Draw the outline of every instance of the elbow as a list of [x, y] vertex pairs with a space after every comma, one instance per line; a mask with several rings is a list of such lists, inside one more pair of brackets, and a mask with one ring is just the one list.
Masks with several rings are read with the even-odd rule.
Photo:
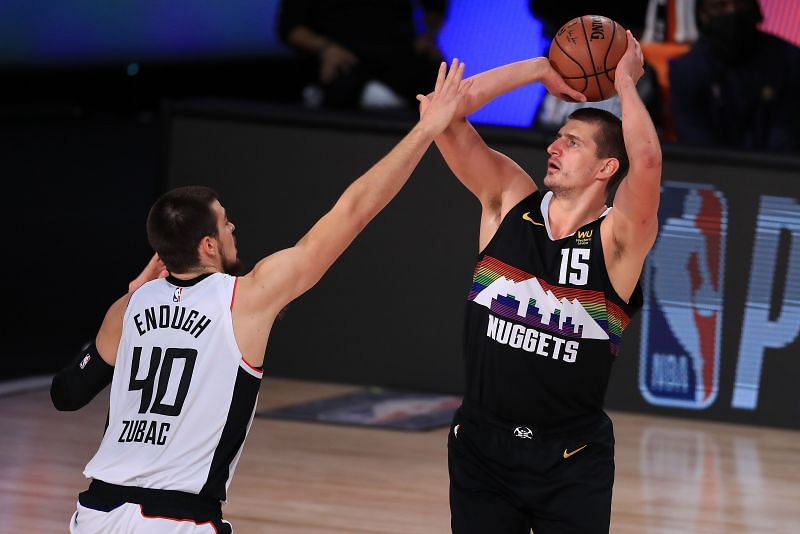
[[454, 116], [454, 119], [463, 119], [480, 108], [485, 103], [492, 99], [491, 98], [488, 89], [480, 84], [480, 79], [478, 78], [469, 89], [463, 100], [463, 102]]
[[644, 169], [651, 170], [661, 169], [662, 165], [662, 154], [660, 149], [655, 148], [653, 149], [649, 149], [638, 154], [635, 161], [635, 166]]

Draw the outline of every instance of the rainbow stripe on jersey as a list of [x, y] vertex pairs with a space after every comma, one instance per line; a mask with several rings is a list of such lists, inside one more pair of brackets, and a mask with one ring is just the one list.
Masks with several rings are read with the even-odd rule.
[[548, 284], [528, 273], [490, 256], [485, 256], [476, 266], [473, 276], [473, 281], [468, 300], [484, 306], [497, 315], [532, 327], [568, 338], [583, 339], [608, 340], [611, 353], [617, 354], [622, 333], [630, 321], [630, 317], [618, 306], [606, 298], [602, 291], [571, 288]]

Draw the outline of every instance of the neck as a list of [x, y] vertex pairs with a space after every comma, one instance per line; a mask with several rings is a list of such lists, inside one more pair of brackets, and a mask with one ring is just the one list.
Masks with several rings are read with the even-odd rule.
[[186, 272], [182, 273], [177, 273], [171, 272], [170, 275], [177, 279], [184, 280], [189, 280], [205, 274], [211, 274], [217, 272], [221, 272], [221, 270], [210, 267], [199, 267], [199, 268], [190, 270]]
[[599, 218], [606, 209], [604, 191], [602, 195], [587, 191], [582, 195], [571, 194], [564, 192], [558, 193], [554, 191], [547, 215], [551, 232], [554, 239], [560, 239], [572, 234], [579, 228]]

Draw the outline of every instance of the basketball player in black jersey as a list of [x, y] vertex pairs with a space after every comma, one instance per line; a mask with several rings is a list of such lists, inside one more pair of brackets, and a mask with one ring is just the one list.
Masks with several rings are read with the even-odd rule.
[[231, 532], [230, 525], [222, 520], [221, 506], [253, 415], [267, 341], [275, 318], [286, 305], [312, 287], [375, 215], [397, 194], [435, 138], [448, 126], [471, 82], [462, 83], [463, 65], [455, 59], [447, 76], [444, 63], [440, 69], [432, 102], [417, 124], [391, 152], [347, 188], [336, 204], [296, 245], [263, 258], [246, 276], [234, 277], [225, 274], [237, 259], [234, 229], [215, 193], [208, 188], [190, 187], [169, 191], [155, 203], [148, 217], [148, 239], [158, 254], [129, 287], [129, 292], [110, 307], [95, 340], [52, 381], [51, 396], [58, 410], [75, 410], [86, 404], [110, 382], [111, 387], [109, 415], [101, 446], [83, 473], [93, 479], [88, 491], [82, 493], [70, 525], [72, 534], [118, 532], [161, 534], [171, 532]]
[[[482, 203], [478, 260], [467, 304], [465, 330], [466, 390], [463, 405], [456, 414], [448, 440], [452, 529], [457, 533], [597, 533], [609, 531], [614, 465], [614, 441], [611, 423], [603, 410], [605, 392], [623, 329], [643, 303], [638, 281], [644, 260], [656, 238], [662, 156], [655, 128], [634, 86], [643, 73], [641, 47], [628, 31], [628, 48], [616, 69], [615, 86], [621, 100], [622, 120], [600, 109], [582, 109], [573, 113], [547, 148], [549, 159], [544, 184], [550, 191], [543, 195], [525, 171], [504, 155], [490, 149], [464, 117], [498, 95], [528, 83], [542, 81], [552, 93], [583, 101], [582, 96], [567, 88], [545, 57], [523, 61], [478, 74], [455, 120], [435, 142], [453, 172]], [[607, 191], [618, 183], [613, 209], [606, 206]], [[420, 95], [420, 108], [424, 112], [428, 99]]]

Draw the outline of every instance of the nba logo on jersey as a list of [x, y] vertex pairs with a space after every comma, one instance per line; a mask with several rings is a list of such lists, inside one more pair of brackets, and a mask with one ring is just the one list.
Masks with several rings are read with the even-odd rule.
[[663, 185], [659, 218], [659, 236], [645, 264], [643, 275], [644, 299], [640, 353], [639, 386], [644, 397], [650, 404], [697, 409], [706, 408], [715, 401], [718, 388], [720, 340], [724, 307], [723, 295], [725, 246], [727, 231], [727, 202], [723, 194], [712, 186], [667, 182]]
[[177, 302], [175, 303], [181, 302], [183, 288], [181, 287], [177, 287], [173, 295], [173, 302]]

